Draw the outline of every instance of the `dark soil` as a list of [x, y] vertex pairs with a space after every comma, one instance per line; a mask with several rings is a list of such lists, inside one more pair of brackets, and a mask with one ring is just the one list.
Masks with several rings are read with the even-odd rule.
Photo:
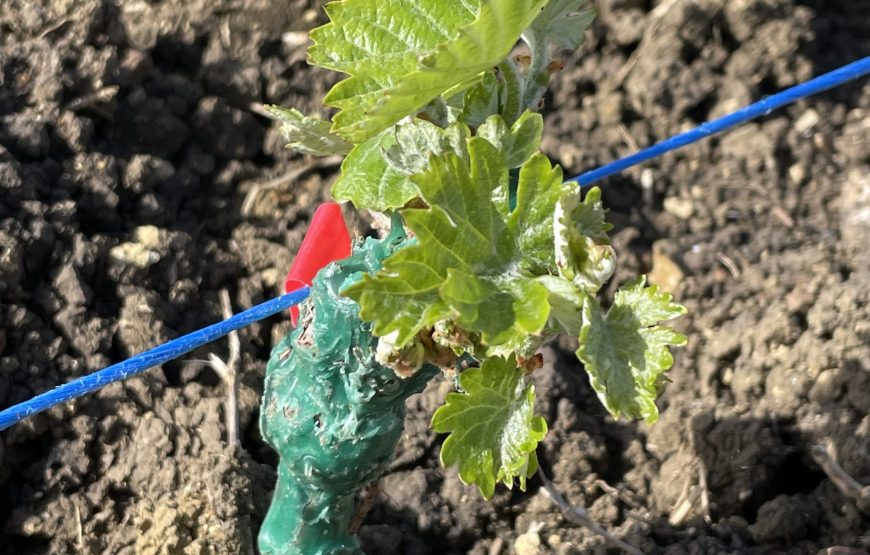
[[[689, 334], [689, 347], [679, 350], [657, 425], [615, 422], [601, 407], [566, 339], [545, 349], [546, 365], [537, 375], [539, 409], [552, 426], [539, 454], [544, 468], [567, 498], [624, 540], [650, 553], [862, 553], [870, 548], [870, 516], [836, 488], [810, 455], [813, 445], [823, 444], [855, 479], [870, 485], [870, 152], [870, 89], [864, 79], [611, 179], [604, 187], [622, 263], [617, 282], [646, 271], [690, 309], [677, 326]], [[272, 102], [314, 112], [335, 77], [306, 67], [300, 33], [323, 19], [306, 1], [228, 0], [4, 0], [0, 23], [0, 404], [6, 406], [220, 319], [219, 290], [227, 288], [238, 311], [275, 296], [315, 205], [327, 198], [336, 163], [293, 156], [255, 105]], [[0, 435], [0, 552], [14, 554], [250, 554], [273, 487], [275, 457], [259, 438], [256, 422], [265, 365], [271, 346], [289, 327], [281, 316], [242, 331], [241, 456], [225, 446], [224, 386], [215, 372], [192, 361], [227, 353], [224, 342], [25, 421]], [[574, 175], [870, 52], [870, 17], [864, 0], [710, 0], [684, 1], [598, 0], [600, 15], [584, 50], [568, 58], [548, 98], [546, 152]], [[439, 438], [427, 429], [430, 416], [451, 386], [440, 380], [413, 400], [398, 460], [361, 532], [369, 553], [604, 553], [603, 540], [563, 520], [533, 480], [527, 493], [502, 491], [489, 504], [437, 463]]]

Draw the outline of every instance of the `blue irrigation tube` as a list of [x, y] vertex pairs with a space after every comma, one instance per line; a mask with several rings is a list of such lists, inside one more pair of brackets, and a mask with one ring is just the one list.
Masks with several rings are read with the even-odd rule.
[[584, 187], [636, 165], [677, 149], [770, 113], [774, 110], [806, 97], [822, 92], [863, 76], [870, 74], [870, 56], [864, 58], [768, 97], [721, 118], [703, 124], [695, 128], [672, 137], [631, 155], [571, 178], [567, 182], [575, 182]]
[[[59, 404], [92, 392], [108, 384], [134, 375], [178, 357], [236, 330], [298, 304], [308, 296], [310, 289], [306, 287], [261, 304], [221, 322], [189, 334], [126, 360], [58, 387], [0, 412], [0, 431], [4, 430], [27, 417]], [[771, 96], [731, 114], [675, 136], [634, 154], [567, 180], [584, 187], [633, 166], [769, 113], [778, 108], [806, 97], [828, 90], [851, 80], [870, 74], [870, 56], [857, 61]]]
[[54, 406], [94, 391], [113, 382], [122, 380], [169, 361], [239, 329], [289, 308], [301, 302], [308, 296], [310, 288], [304, 287], [246, 310], [218, 323], [196, 331], [134, 356], [124, 361], [60, 386], [0, 412], [0, 432], [24, 419]]

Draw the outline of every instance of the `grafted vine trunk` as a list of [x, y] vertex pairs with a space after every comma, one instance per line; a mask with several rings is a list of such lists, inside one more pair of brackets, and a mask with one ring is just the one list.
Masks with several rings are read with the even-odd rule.
[[360, 279], [362, 273], [377, 270], [385, 258], [406, 240], [400, 224], [387, 238], [379, 241], [370, 239], [349, 258], [324, 268], [314, 281], [309, 301], [303, 306], [301, 325], [276, 347], [268, 364], [260, 423], [263, 437], [280, 455], [277, 486], [269, 511], [260, 531], [259, 546], [262, 555], [345, 555], [362, 553], [357, 540], [348, 529], [354, 510], [355, 495], [365, 485], [383, 474], [391, 461], [403, 428], [406, 398], [421, 390], [437, 371], [434, 367], [424, 367], [409, 379], [401, 379], [389, 368], [375, 362], [376, 341], [371, 334], [369, 325], [360, 321], [357, 303], [338, 294], [342, 288]]

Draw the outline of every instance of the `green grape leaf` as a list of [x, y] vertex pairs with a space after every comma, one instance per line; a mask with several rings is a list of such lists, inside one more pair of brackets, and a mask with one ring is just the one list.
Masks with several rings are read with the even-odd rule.
[[594, 19], [595, 13], [593, 9], [583, 9], [587, 4], [586, 0], [551, 0], [537, 17], [524, 34], [528, 37], [533, 34], [538, 41], [543, 40], [563, 49], [572, 50], [580, 46], [584, 41], [584, 35]]
[[462, 95], [447, 99], [440, 97], [436, 98], [421, 110], [419, 116], [431, 122], [440, 127], [445, 128], [452, 124], [459, 122], [462, 117], [462, 107], [461, 105]]
[[396, 145], [395, 133], [388, 129], [376, 137], [355, 146], [343, 161], [341, 174], [332, 187], [332, 196], [339, 201], [351, 201], [359, 210], [364, 208], [380, 211], [387, 211], [404, 206], [410, 200], [418, 196], [416, 187], [404, 173], [390, 166], [386, 161], [383, 153]]
[[528, 336], [541, 332], [549, 317], [548, 291], [529, 270], [533, 265], [554, 266], [551, 212], [561, 190], [561, 170], [552, 167], [544, 155], [536, 154], [523, 165], [519, 173], [518, 207], [510, 213], [505, 200], [493, 199], [494, 192], [507, 188], [508, 173], [503, 154], [481, 136], [467, 141], [468, 161], [451, 152], [432, 158], [426, 171], [411, 177], [428, 208], [405, 209], [402, 213], [406, 224], [416, 236], [417, 242], [395, 253], [377, 274], [364, 276], [362, 280], [345, 290], [345, 294], [360, 303], [362, 318], [374, 323], [374, 334], [381, 336], [396, 332], [395, 346], [400, 349], [421, 330], [442, 319], [453, 318], [468, 332], [480, 332], [486, 345], [526, 345]]
[[576, 285], [590, 294], [595, 294], [614, 273], [616, 261], [614, 252], [606, 232], [613, 227], [605, 221], [605, 212], [601, 199], [601, 190], [595, 186], [587, 192], [584, 200], [580, 202], [580, 194], [575, 184], [566, 185], [554, 211], [553, 218], [555, 238], [556, 261], [560, 275], [573, 281]]
[[507, 345], [512, 348], [520, 348], [522, 336], [538, 333], [546, 324], [549, 313], [547, 309], [548, 291], [543, 285], [531, 280], [502, 279], [484, 276], [477, 276], [461, 269], [450, 268], [448, 272], [448, 276], [440, 288], [441, 298], [457, 313], [456, 322], [466, 330], [482, 333], [482, 338], [485, 343], [491, 345]]
[[515, 168], [520, 166], [539, 150], [543, 126], [543, 119], [540, 113], [526, 111], [509, 129], [502, 117], [498, 115], [489, 116], [483, 124], [477, 129], [477, 134], [485, 139], [504, 153], [507, 168]]
[[508, 58], [503, 61], [499, 66], [499, 71], [502, 81], [502, 107], [500, 112], [508, 124], [511, 124], [519, 118], [525, 109], [524, 98], [526, 87], [523, 74], [520, 71], [518, 65], [515, 61]]
[[440, 459], [445, 467], [459, 464], [459, 476], [464, 484], [476, 484], [485, 499], [493, 497], [497, 481], [511, 487], [518, 478], [521, 489], [525, 489], [526, 478], [532, 476], [538, 466], [534, 450], [547, 433], [547, 424], [542, 417], [534, 415], [534, 385], [525, 385], [522, 371], [517, 368], [515, 357], [508, 358], [494, 357], [484, 360], [480, 368], [472, 368], [461, 373], [459, 377], [460, 386], [465, 392], [449, 394], [444, 404], [433, 414], [432, 427], [436, 432], [450, 434], [441, 447]]
[[325, 6], [330, 22], [312, 31], [311, 37], [315, 44], [309, 50], [309, 59], [312, 64], [347, 73], [349, 77], [336, 84], [325, 97], [325, 104], [341, 109], [333, 121], [333, 131], [356, 144], [368, 140], [404, 117], [415, 113], [434, 99], [447, 91], [457, 92], [477, 80], [481, 73], [499, 64], [508, 54], [522, 33], [546, 5], [547, 0], [352, 0], [342, 0]]
[[564, 332], [574, 337], [578, 337], [582, 328], [583, 323], [582, 308], [586, 295], [584, 291], [579, 289], [570, 281], [558, 276], [547, 275], [538, 277], [538, 282], [545, 286], [548, 292], [548, 301], [551, 307], [550, 316]]
[[658, 410], [654, 402], [665, 379], [664, 373], [673, 365], [673, 357], [668, 346], [686, 344], [686, 337], [670, 328], [658, 324], [662, 321], [669, 320], [687, 312], [684, 307], [673, 302], [670, 294], [659, 291], [656, 286], [645, 287], [645, 278], [641, 277], [618, 290], [610, 310], [605, 314], [596, 300], [590, 296], [586, 296], [583, 307], [583, 323], [579, 337], [580, 347], [576, 353], [585, 366], [592, 386], [607, 409], [615, 418], [622, 414], [632, 418], [642, 418], [649, 424], [658, 419]]
[[293, 108], [288, 109], [277, 106], [268, 105], [264, 107], [271, 117], [281, 122], [281, 131], [288, 143], [286, 147], [303, 153], [322, 156], [331, 155], [346, 155], [351, 149], [353, 145], [330, 131], [331, 126], [329, 122], [313, 117], [305, 115]]
[[383, 153], [388, 164], [402, 173], [409, 176], [425, 170], [432, 155], [439, 155], [445, 152], [454, 152], [467, 159], [465, 143], [470, 134], [470, 129], [466, 126], [458, 123], [451, 125], [445, 129], [427, 121], [415, 118], [409, 122], [400, 124], [395, 127], [395, 139], [392, 146]]
[[486, 71], [479, 82], [463, 94], [461, 98], [461, 120], [471, 128], [476, 128], [482, 125], [490, 115], [500, 113], [501, 106], [502, 84], [498, 79], [493, 71]]
[[[551, 166], [545, 156], [536, 154], [520, 167], [516, 197], [517, 201], [516, 208], [511, 212], [509, 222], [510, 230], [516, 235], [520, 250], [524, 254], [519, 265], [536, 275], [555, 272], [553, 210], [561, 196], [563, 175], [560, 166]], [[525, 127], [522, 117], [514, 127]]]

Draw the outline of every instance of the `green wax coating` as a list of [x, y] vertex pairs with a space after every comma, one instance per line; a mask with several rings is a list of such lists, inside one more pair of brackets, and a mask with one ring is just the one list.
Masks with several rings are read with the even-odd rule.
[[[374, 361], [377, 339], [372, 336], [369, 325], [360, 320], [358, 306], [353, 300], [340, 296], [341, 289], [361, 279], [362, 274], [378, 270], [384, 259], [407, 241], [400, 222], [384, 240], [368, 239], [351, 257], [325, 267], [314, 280], [309, 300], [302, 306], [302, 324], [275, 348], [267, 367], [260, 422], [263, 437], [279, 454], [278, 479], [273, 499], [259, 535], [259, 551], [264, 555], [331, 555], [362, 554], [358, 540], [347, 530], [355, 508], [355, 495], [365, 484], [382, 476], [391, 461], [404, 426], [405, 398], [422, 390], [438, 369], [427, 365], [408, 380], [397, 377], [393, 370]], [[305, 317], [312, 310], [314, 319]]]

